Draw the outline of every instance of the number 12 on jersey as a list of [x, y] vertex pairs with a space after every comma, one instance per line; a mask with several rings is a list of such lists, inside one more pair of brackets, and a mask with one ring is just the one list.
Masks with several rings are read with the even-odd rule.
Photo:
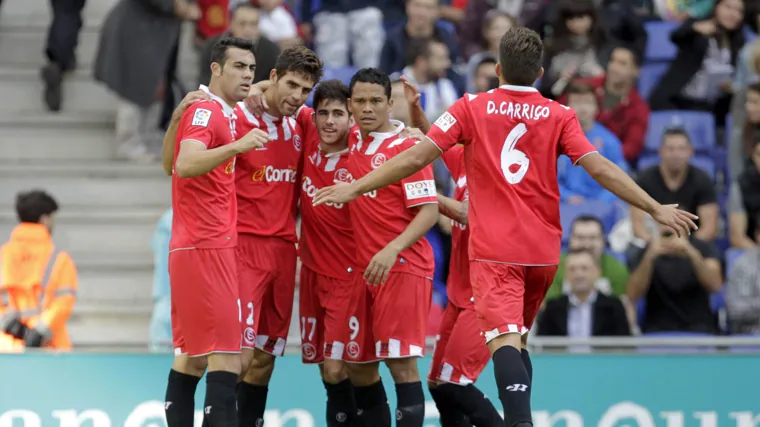
[[[509, 184], [517, 184], [523, 179], [527, 172], [530, 161], [525, 153], [515, 148], [517, 143], [527, 132], [527, 126], [523, 123], [518, 123], [510, 132], [506, 138], [501, 153], [501, 166], [503, 174]], [[509, 168], [514, 165], [518, 165], [518, 170], [513, 173]]]

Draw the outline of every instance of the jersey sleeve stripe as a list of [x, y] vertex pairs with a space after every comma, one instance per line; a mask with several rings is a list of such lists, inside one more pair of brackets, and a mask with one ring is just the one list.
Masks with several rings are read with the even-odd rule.
[[186, 142], [194, 142], [200, 144], [205, 148], [208, 148], [206, 144], [206, 143], [203, 142], [195, 139], [185, 139], [180, 142], [180, 145]]
[[592, 151], [583, 155], [579, 158], [573, 163], [573, 166], [576, 166], [580, 160], [587, 156], [591, 154], [598, 153], [598, 151], [594, 150], [596, 151]]
[[411, 208], [429, 204], [436, 204], [438, 203], [437, 200], [426, 200], [428, 201], [423, 201], [410, 205], [407, 206], [407, 208]]
[[426, 140], [430, 141], [441, 153], [442, 153], [446, 152], [433, 140], [428, 136], [426, 136]]

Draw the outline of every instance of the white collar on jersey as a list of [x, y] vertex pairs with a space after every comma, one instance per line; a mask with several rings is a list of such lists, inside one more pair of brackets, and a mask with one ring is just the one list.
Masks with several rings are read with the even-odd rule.
[[535, 88], [530, 86], [526, 86], [512, 85], [505, 84], [500, 86], [501, 90], [502, 89], [514, 91], [521, 92], [537, 92], [539, 91]]
[[389, 122], [397, 127], [393, 130], [388, 132], [373, 132], [369, 133], [369, 136], [373, 137], [376, 141], [380, 140], [384, 140], [397, 135], [403, 131], [405, 127], [404, 123], [400, 121], [391, 119]]
[[199, 85], [199, 89], [209, 94], [213, 100], [217, 101], [222, 106], [224, 114], [227, 116], [231, 116], [234, 111], [234, 107], [229, 106], [222, 98], [212, 93], [208, 87], [204, 85]]
[[329, 159], [329, 158], [338, 157], [344, 154], [349, 152], [349, 148], [348, 147], [342, 150], [336, 152], [328, 153], [324, 151], [320, 144], [319, 150], [320, 148], [320, 154]]

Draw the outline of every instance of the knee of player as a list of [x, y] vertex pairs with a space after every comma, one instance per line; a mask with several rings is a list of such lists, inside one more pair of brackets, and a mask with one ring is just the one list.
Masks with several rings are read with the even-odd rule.
[[427, 382], [428, 389], [431, 390], [432, 390], [438, 387], [439, 383], [437, 381], [433, 381], [429, 380]]
[[175, 359], [172, 368], [176, 371], [186, 374], [200, 377], [204, 374], [207, 368], [208, 364], [207, 358], [205, 356], [201, 357], [189, 357], [185, 355], [175, 357]]
[[523, 348], [527, 348], [528, 341], [529, 335], [530, 334], [526, 333], [521, 336], [521, 343]]
[[322, 368], [322, 374], [324, 381], [328, 383], [335, 384], [340, 382], [348, 378], [348, 374], [347, 369], [344, 363], [340, 361], [325, 360]]
[[250, 365], [252, 369], [260, 371], [273, 371], [275, 363], [275, 356], [264, 352], [255, 351], [254, 355]]
[[404, 358], [402, 359], [390, 359], [386, 360], [386, 364], [390, 371], [395, 383], [402, 383], [415, 382], [419, 381], [419, 374], [417, 366], [417, 358]]

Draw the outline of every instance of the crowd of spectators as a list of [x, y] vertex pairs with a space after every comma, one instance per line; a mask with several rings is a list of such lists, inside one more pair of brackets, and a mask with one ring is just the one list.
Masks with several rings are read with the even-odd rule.
[[[549, 296], [545, 334], [573, 335], [671, 333], [760, 333], [760, 229], [760, 39], [756, 39], [760, 18], [758, 0], [694, 0], [675, 2], [656, 0], [149, 0], [119, 0], [104, 22], [93, 75], [119, 97], [116, 130], [119, 156], [136, 161], [155, 161], [162, 126], [184, 92], [208, 78], [210, 45], [224, 33], [257, 42], [257, 81], [266, 79], [280, 50], [298, 43], [312, 47], [326, 64], [325, 78], [348, 80], [357, 68], [375, 66], [393, 76], [394, 118], [408, 121], [400, 78], [403, 74], [420, 89], [422, 105], [429, 119], [434, 120], [464, 93], [489, 90], [499, 86], [494, 72], [500, 35], [517, 24], [539, 31], [546, 43], [545, 74], [535, 85], [543, 94], [574, 109], [588, 139], [661, 203], [676, 203], [700, 216], [698, 232], [683, 240], [655, 227], [645, 213], [629, 208], [562, 157], [558, 165], [567, 253]], [[197, 81], [178, 79], [180, 32], [183, 22], [195, 22], [194, 50], [198, 53]], [[611, 328], [575, 324], [588, 317], [591, 312], [617, 319]], [[436, 164], [438, 186], [447, 193], [452, 186], [444, 166]], [[431, 240], [445, 244], [446, 226], [431, 231]], [[59, 64], [51, 57], [53, 71], [66, 71], [71, 58]], [[441, 279], [444, 284], [446, 250], [441, 250]], [[438, 286], [437, 301], [444, 301], [445, 286]], [[54, 112], [66, 104], [49, 105]]]

